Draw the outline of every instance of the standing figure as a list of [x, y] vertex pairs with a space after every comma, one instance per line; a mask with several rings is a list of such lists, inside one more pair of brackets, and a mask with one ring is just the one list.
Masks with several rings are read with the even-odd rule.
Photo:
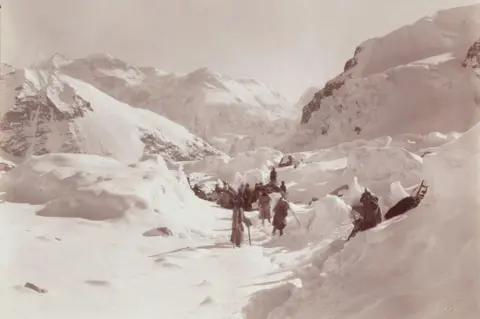
[[251, 211], [252, 209], [252, 205], [253, 191], [248, 183], [245, 186], [244, 195], [244, 199], [245, 201], [244, 206], [244, 210], [247, 211]]
[[285, 193], [287, 193], [287, 191], [286, 186], [284, 181], [282, 181], [280, 187], [281, 191]]
[[278, 184], [277, 183], [277, 173], [275, 169], [275, 167], [273, 167], [270, 174], [270, 183], [274, 185]]
[[272, 222], [273, 228], [272, 235], [275, 235], [277, 228], [280, 232], [280, 236], [284, 235], [283, 234], [283, 230], [286, 226], [287, 225], [286, 220], [287, 214], [288, 216], [288, 210], [291, 208], [285, 198], [285, 193], [281, 192], [281, 196], [282, 196], [278, 201], [274, 209], [273, 224]]
[[243, 206], [244, 202], [242, 196], [237, 195], [236, 200], [235, 198], [232, 219], [232, 223], [231, 240], [230, 238], [231, 243], [235, 245], [236, 247], [240, 247], [243, 242], [244, 238], [244, 231], [245, 229], [243, 224], [245, 223], [248, 228], [251, 224], [251, 221], [244, 215]]
[[263, 191], [259, 198], [258, 203], [260, 215], [260, 218], [262, 222], [263, 227], [265, 223], [266, 218], [271, 225], [271, 214], [270, 209], [271, 211], [270, 203], [271, 205], [271, 199], [267, 192]]

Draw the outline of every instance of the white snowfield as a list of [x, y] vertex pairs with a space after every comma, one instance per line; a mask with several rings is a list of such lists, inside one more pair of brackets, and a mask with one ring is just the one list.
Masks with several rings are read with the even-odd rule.
[[[155, 69], [134, 67], [104, 54], [73, 61], [57, 56], [38, 68], [11, 74], [9, 80], [1, 83], [6, 103], [1, 106], [2, 126], [1, 144], [0, 157], [0, 318], [77, 319], [169, 318], [190, 319], [426, 319], [478, 319], [480, 311], [480, 203], [479, 194], [480, 122], [476, 117], [478, 79], [456, 64], [466, 49], [468, 33], [478, 22], [477, 7], [450, 9], [379, 39], [367, 42], [352, 73], [360, 72], [325, 104], [342, 101], [349, 111], [354, 97], [367, 103], [359, 115], [348, 111], [353, 121], [365, 121], [361, 135], [349, 135], [335, 111], [328, 114], [332, 129], [326, 137], [314, 135], [307, 141], [296, 138], [281, 151], [273, 148], [278, 139], [263, 147], [242, 137], [234, 144], [224, 129], [265, 133], [265, 139], [282, 126], [265, 126], [245, 122], [246, 115], [271, 116], [282, 123], [289, 116], [289, 106], [279, 107], [268, 91], [257, 105], [259, 83], [226, 80], [204, 69], [187, 75], [166, 74]], [[268, 182], [270, 169], [290, 154], [296, 165], [277, 169], [279, 181], [286, 181], [291, 209], [283, 238], [271, 235], [271, 225], [262, 226], [257, 211], [245, 212], [254, 224], [245, 233], [245, 241], [241, 248], [233, 248], [230, 239], [233, 212], [196, 197], [188, 185], [187, 174], [193, 182], [204, 181], [210, 189], [215, 182], [225, 180], [235, 187], [243, 183]], [[378, 196], [382, 214], [413, 191], [424, 180], [430, 188], [418, 207], [345, 241], [352, 228], [352, 206], [357, 204], [365, 187]], [[23, 117], [11, 112], [16, 97], [25, 103], [18, 108], [35, 109], [37, 100], [54, 104], [54, 109], [84, 114], [64, 124], [45, 121], [49, 112], [25, 112]], [[231, 156], [219, 152], [192, 133], [204, 123], [212, 123], [204, 134], [230, 147]], [[153, 145], [172, 145], [168, 150], [150, 156], [139, 132], [154, 132]], [[187, 115], [186, 128], [143, 107], [159, 112], [182, 109]], [[313, 128], [326, 111], [315, 111], [308, 127]], [[18, 140], [13, 139], [17, 121], [24, 123]], [[447, 53], [451, 56], [420, 62], [415, 61]], [[214, 131], [219, 118], [225, 118], [224, 127]], [[245, 102], [234, 102], [231, 97], [245, 96]], [[13, 156], [13, 151], [27, 154], [21, 158]], [[34, 156], [43, 147], [47, 154]], [[405, 120], [409, 111], [417, 117]], [[272, 194], [274, 205], [280, 195]], [[319, 149], [328, 140], [329, 148]], [[182, 94], [173, 93], [180, 86]], [[303, 149], [292, 153], [285, 150]]]
[[204, 68], [199, 69], [184, 75], [162, 72], [154, 68], [133, 66], [117, 58], [104, 54], [97, 54], [81, 59], [72, 60], [56, 55], [49, 60], [38, 66], [38, 68], [71, 76], [86, 82], [121, 101], [138, 108], [148, 109], [182, 125], [198, 136], [225, 152], [234, 153], [272, 144], [272, 140], [278, 143], [284, 140], [286, 132], [290, 132], [299, 121], [300, 110], [273, 89], [253, 79], [233, 79]]
[[307, 124], [302, 124], [292, 139], [281, 145], [290, 151], [315, 149], [361, 138], [370, 139], [386, 135], [411, 134], [426, 134], [432, 132], [447, 133], [453, 131], [465, 131], [474, 125], [480, 118], [480, 84], [477, 73], [473, 70], [462, 66], [469, 48], [480, 37], [480, 4], [470, 6], [445, 10], [394, 31], [382, 37], [371, 39], [359, 45], [360, 50], [356, 55], [357, 64], [331, 81], [343, 84], [329, 96], [313, 98], [312, 102], [320, 105], [319, 110], [313, 111]]
[[[377, 140], [351, 143], [348, 157], [342, 147], [323, 152], [304, 153], [300, 167], [279, 168], [279, 178], [287, 180], [292, 206], [300, 220], [300, 228], [291, 212], [284, 238], [270, 238], [270, 228], [261, 227], [256, 212], [247, 213], [255, 223], [251, 230], [252, 246], [246, 242], [242, 248], [234, 249], [229, 242], [232, 213], [196, 198], [188, 188], [182, 166], [168, 165], [159, 157], [146, 157], [128, 166], [113, 159], [94, 155], [58, 153], [34, 157], [2, 175], [0, 182], [3, 203], [0, 203], [0, 246], [4, 252], [0, 260], [0, 314], [2, 318], [86, 318], [156, 318], [160, 315], [170, 318], [424, 318], [477, 318], [480, 284], [477, 279], [479, 243], [478, 219], [479, 203], [475, 195], [479, 157], [480, 125], [442, 146], [436, 139], [423, 139], [420, 147], [437, 146], [436, 153], [420, 157], [397, 146], [383, 145]], [[424, 178], [431, 187], [419, 208], [357, 236], [345, 245], [344, 240], [350, 230], [350, 205], [357, 202], [364, 186], [369, 186], [379, 196], [383, 213], [408, 192]], [[267, 172], [270, 159], [277, 159], [281, 154], [263, 149], [249, 154], [250, 162], [231, 162], [230, 171], [238, 170], [236, 182], [242, 182], [241, 172], [248, 168]], [[327, 194], [344, 182], [350, 185], [341, 198]], [[29, 282], [47, 290], [43, 295], [22, 286]], [[314, 195], [320, 199], [309, 206], [305, 205]], [[168, 228], [173, 236], [166, 235], [162, 227]]]

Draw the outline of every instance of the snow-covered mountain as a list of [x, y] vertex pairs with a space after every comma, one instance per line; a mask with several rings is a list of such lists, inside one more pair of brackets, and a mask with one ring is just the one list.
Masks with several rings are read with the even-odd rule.
[[1, 125], [0, 148], [6, 153], [20, 159], [30, 156], [54, 152], [107, 155], [121, 161], [136, 161], [145, 154], [161, 154], [172, 160], [185, 160], [202, 158], [207, 155], [222, 153], [181, 126], [151, 111], [134, 108], [111, 97], [89, 84], [61, 73], [38, 69], [12, 70], [3, 78], [2, 89], [4, 101], [0, 109]]
[[295, 136], [288, 144], [292, 149], [308, 149], [329, 146], [359, 138], [374, 138], [379, 136], [409, 133], [425, 134], [431, 132], [465, 131], [480, 119], [480, 80], [469, 66], [478, 66], [480, 4], [440, 11], [379, 38], [371, 39], [362, 43], [356, 48], [354, 57], [345, 63], [344, 72], [328, 82], [303, 109], [301, 124]]
[[251, 79], [233, 79], [214, 72], [205, 67], [183, 75], [166, 73], [154, 68], [133, 66], [117, 58], [104, 54], [96, 54], [84, 58], [72, 60], [57, 55], [42, 64], [40, 68], [62, 73], [84, 81], [119, 100], [135, 107], [147, 109], [162, 115], [182, 125], [207, 141], [227, 152], [235, 152], [271, 144], [284, 137], [285, 131], [291, 130], [298, 122], [301, 112], [276, 91], [263, 84]]

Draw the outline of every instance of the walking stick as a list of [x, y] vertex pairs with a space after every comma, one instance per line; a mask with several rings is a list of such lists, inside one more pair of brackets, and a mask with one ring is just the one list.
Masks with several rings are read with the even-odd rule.
[[251, 247], [251, 239], [250, 230], [250, 226], [247, 226], [248, 232], [249, 244]]
[[291, 211], [295, 218], [299, 226], [300, 228], [301, 226], [301, 225], [298, 218], [296, 214], [290, 207], [289, 205], [289, 210]]

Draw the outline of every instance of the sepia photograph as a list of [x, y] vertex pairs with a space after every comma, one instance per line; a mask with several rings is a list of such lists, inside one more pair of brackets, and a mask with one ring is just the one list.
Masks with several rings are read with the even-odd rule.
[[0, 0], [0, 319], [480, 319], [480, 0]]

